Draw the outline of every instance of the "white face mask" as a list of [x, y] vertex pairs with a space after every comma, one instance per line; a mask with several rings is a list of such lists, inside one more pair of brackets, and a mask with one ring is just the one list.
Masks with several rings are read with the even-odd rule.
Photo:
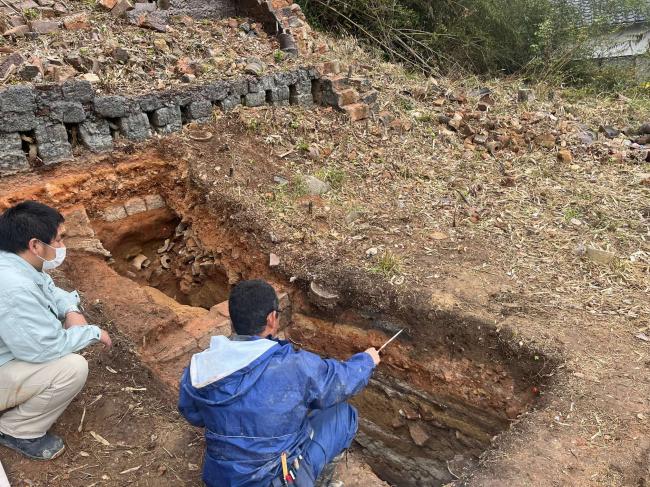
[[47, 260], [37, 255], [43, 262], [43, 271], [54, 269], [60, 266], [64, 262], [66, 255], [66, 251], [67, 251], [66, 247], [55, 248], [43, 242], [40, 242], [45, 245], [55, 250], [55, 258], [51, 260]]

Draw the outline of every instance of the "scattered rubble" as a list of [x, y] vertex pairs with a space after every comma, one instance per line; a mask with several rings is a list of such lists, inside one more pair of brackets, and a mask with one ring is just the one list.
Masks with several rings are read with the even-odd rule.
[[[31, 81], [36, 83], [55, 82], [76, 77], [83, 77], [100, 85], [102, 90], [109, 93], [123, 91], [126, 87], [131, 92], [166, 88], [181, 83], [192, 83], [247, 74], [259, 75], [296, 66], [302, 60], [291, 57], [276, 55], [280, 48], [276, 39], [265, 32], [260, 24], [248, 19], [230, 19], [203, 21], [156, 7], [156, 3], [137, 2], [132, 4], [129, 0], [103, 0], [94, 7], [86, 2], [55, 2], [54, 8], [38, 6], [24, 9], [22, 15], [10, 8], [0, 5], [0, 30], [6, 41], [4, 49], [0, 54], [0, 82]], [[191, 72], [177, 68], [179, 62], [192, 66]], [[46, 42], [39, 41], [37, 36], [48, 37]], [[245, 27], [249, 35], [240, 36]], [[21, 69], [27, 63], [29, 68]]]

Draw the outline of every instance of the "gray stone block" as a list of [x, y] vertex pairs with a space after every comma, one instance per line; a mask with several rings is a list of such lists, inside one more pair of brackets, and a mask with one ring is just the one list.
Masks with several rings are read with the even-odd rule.
[[0, 134], [0, 175], [4, 175], [24, 171], [29, 169], [29, 164], [25, 155], [22, 149], [22, 142], [19, 134], [15, 133], [10, 133], [6, 134]]
[[307, 68], [299, 68], [296, 72], [296, 77], [297, 75], [298, 82], [311, 82], [311, 77]]
[[279, 86], [269, 91], [269, 101], [273, 103], [283, 101], [288, 101], [290, 97], [290, 90], [288, 86]]
[[0, 175], [6, 175], [29, 170], [30, 168], [29, 164], [25, 155], [21, 150], [20, 152], [16, 151], [6, 152], [0, 152]]
[[146, 139], [151, 136], [151, 132], [149, 120], [145, 113], [139, 112], [140, 113], [135, 113], [120, 119], [119, 124], [120, 132], [128, 139], [137, 141]]
[[112, 150], [113, 146], [113, 141], [109, 125], [105, 119], [93, 118], [85, 120], [79, 127], [79, 134], [81, 142], [90, 150], [93, 152], [102, 152]]
[[241, 104], [241, 96], [237, 95], [229, 95], [229, 96], [222, 100], [221, 102], [221, 106], [224, 111], [228, 111], [232, 109]]
[[300, 81], [294, 85], [294, 87], [295, 93], [299, 95], [310, 94], [312, 93], [312, 86], [311, 81], [307, 80], [308, 81]]
[[38, 147], [38, 155], [45, 164], [52, 164], [72, 157], [71, 151], [71, 147], [68, 141], [68, 135], [65, 126], [61, 123], [44, 122], [39, 120], [34, 130], [35, 141]]
[[175, 15], [185, 14], [197, 18], [225, 18], [234, 17], [241, 13], [239, 3], [231, 0], [170, 0], [168, 3], [170, 12]]
[[35, 96], [35, 92], [31, 87], [23, 86], [14, 86], [0, 92], [0, 132], [8, 132], [27, 131], [31, 130], [35, 127], [36, 121], [34, 114], [36, 107]]
[[10, 152], [15, 151], [22, 151], [22, 141], [19, 133], [8, 133], [6, 134], [0, 134], [0, 153]]
[[249, 107], [256, 107], [264, 105], [266, 101], [266, 92], [258, 92], [256, 93], [250, 93], [245, 96], [245, 105]]
[[207, 100], [197, 100], [189, 104], [185, 109], [185, 115], [186, 119], [190, 121], [194, 120], [202, 122], [210, 121], [212, 114], [213, 108], [211, 103]]
[[308, 68], [308, 72], [309, 78], [313, 80], [315, 79], [319, 79], [322, 77], [321, 76], [317, 68], [313, 67], [309, 67], [311, 68]]
[[171, 106], [163, 107], [154, 111], [152, 115], [151, 120], [152, 124], [156, 127], [164, 127], [164, 126], [174, 122], [176, 119], [181, 120], [181, 113], [180, 108], [176, 105]]
[[65, 99], [78, 102], [85, 103], [91, 102], [95, 97], [95, 91], [91, 83], [91, 82], [83, 80], [68, 80], [63, 83], [61, 88]]
[[194, 90], [188, 91], [179, 92], [174, 95], [173, 100], [174, 103], [182, 107], [185, 107], [193, 101], [197, 99], [201, 95], [197, 95]]
[[138, 101], [141, 111], [146, 112], [152, 112], [161, 108], [165, 107], [165, 101], [160, 97], [154, 94], [147, 94], [139, 98]]
[[203, 93], [206, 98], [212, 102], [220, 101], [224, 99], [228, 94], [230, 89], [230, 85], [224, 81], [219, 81], [206, 85], [203, 89]]
[[268, 90], [272, 90], [276, 86], [275, 79], [272, 75], [269, 75], [258, 78], [253, 78], [249, 80], [249, 92], [254, 93], [260, 92], [264, 92]]
[[36, 87], [36, 97], [37, 111], [45, 108], [49, 108], [55, 103], [64, 99], [62, 90], [60, 85], [42, 85]]
[[289, 71], [285, 72], [281, 72], [274, 75], [276, 85], [283, 85], [287, 86], [292, 85], [298, 82], [298, 74], [294, 71]]
[[232, 95], [237, 95], [241, 96], [247, 94], [249, 88], [247, 79], [241, 79], [230, 82], [230, 89], [229, 93]]
[[132, 101], [120, 95], [109, 95], [95, 98], [94, 102], [95, 110], [101, 116], [108, 118], [119, 118], [127, 116], [131, 112], [132, 106]]
[[299, 94], [291, 95], [290, 100], [291, 105], [299, 105], [307, 107], [313, 106], [314, 102], [313, 97], [311, 93], [307, 94]]
[[0, 132], [14, 132], [18, 131], [22, 132], [29, 131], [35, 128], [37, 120], [33, 112], [20, 113], [12, 112], [0, 112]]
[[182, 128], [182, 116], [180, 108], [177, 104], [172, 106], [164, 107], [155, 111], [152, 116], [152, 122], [158, 132], [163, 133], [170, 133], [180, 131]]
[[81, 103], [70, 101], [58, 101], [60, 102], [55, 102], [51, 108], [51, 118], [60, 122], [67, 123], [82, 123], [86, 118], [86, 114]]
[[36, 105], [35, 101], [36, 95], [35, 91], [31, 87], [25, 86], [14, 86], [0, 92], [0, 112], [9, 113], [25, 113], [34, 112]]

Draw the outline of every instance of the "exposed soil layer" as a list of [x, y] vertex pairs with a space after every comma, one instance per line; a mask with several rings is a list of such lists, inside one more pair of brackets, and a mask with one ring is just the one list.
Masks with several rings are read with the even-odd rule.
[[[540, 363], [510, 351], [482, 322], [448, 314], [432, 321], [425, 312], [418, 319], [399, 314], [391, 315], [372, 309], [372, 303], [352, 285], [344, 300], [302, 279], [290, 279], [286, 268], [269, 267], [269, 257], [260, 244], [258, 234], [238, 222], [232, 209], [206, 201], [206, 193], [185, 176], [184, 167], [171, 166], [150, 154], [125, 160], [116, 166], [100, 165], [93, 172], [104, 176], [92, 178], [69, 169], [64, 176], [30, 188], [21, 187], [5, 198], [7, 202], [34, 195], [75, 212], [82, 206], [89, 218], [80, 224], [89, 228], [75, 233], [93, 234], [113, 255], [111, 263], [82, 246], [70, 249], [73, 256], [66, 269], [76, 287], [84, 291], [87, 301], [101, 305], [103, 313], [126, 336], [144, 365], [173, 392], [191, 354], [207, 346], [210, 335], [230, 333], [226, 299], [228, 287], [243, 278], [263, 277], [272, 282], [280, 293], [286, 334], [301, 347], [341, 359], [372, 346], [379, 346], [396, 330], [405, 326], [409, 332], [389, 347], [369, 388], [355, 400], [361, 414], [361, 430], [358, 440], [367, 461], [381, 477], [398, 486], [443, 485], [457, 473], [475, 464], [494, 436], [507, 429], [511, 421], [535, 404]], [[118, 219], [109, 218], [116, 205], [124, 205], [127, 213], [153, 194], [163, 196], [168, 208], [142, 209]], [[84, 188], [71, 193], [68, 187]], [[69, 227], [77, 221], [70, 218]]]

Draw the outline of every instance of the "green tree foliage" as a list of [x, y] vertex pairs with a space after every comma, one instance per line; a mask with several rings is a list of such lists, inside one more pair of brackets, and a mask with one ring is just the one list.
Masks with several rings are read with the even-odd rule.
[[586, 47], [593, 36], [618, 28], [620, 19], [635, 13], [650, 15], [650, 0], [593, 0], [589, 2], [590, 15], [586, 19], [583, 8], [576, 8], [576, 3], [586, 3], [578, 0], [299, 0], [302, 8], [314, 23], [325, 29], [354, 34], [383, 49], [387, 56], [426, 72], [459, 68], [478, 73], [504, 72], [510, 73], [519, 71], [523, 68], [543, 70], [567, 65], [570, 60], [579, 58], [579, 50]]

